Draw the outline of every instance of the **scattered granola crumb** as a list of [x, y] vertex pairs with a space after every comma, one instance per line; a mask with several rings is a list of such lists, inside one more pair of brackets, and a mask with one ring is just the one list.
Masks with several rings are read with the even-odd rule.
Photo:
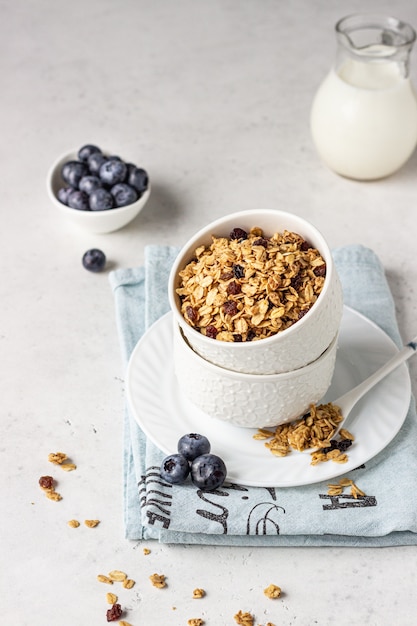
[[166, 579], [165, 575], [153, 573], [149, 578], [154, 586], [158, 588], [163, 588], [167, 586]]
[[351, 488], [351, 494], [356, 500], [358, 496], [364, 497], [366, 494], [355, 485], [355, 483], [352, 483]]
[[100, 521], [101, 520], [86, 519], [84, 522], [85, 526], [90, 527], [88, 528], [93, 528], [99, 525]]
[[47, 498], [54, 501], [58, 501], [62, 499], [62, 497], [59, 493], [55, 491], [55, 482], [52, 476], [40, 476], [39, 483], [40, 487], [45, 494]]
[[131, 624], [123, 620], [119, 622], [119, 626], [131, 626]]
[[244, 613], [240, 610], [237, 614], [233, 615], [236, 622], [239, 626], [254, 626], [254, 617], [248, 612], [244, 612]]
[[350, 493], [356, 500], [358, 496], [362, 497], [366, 495], [362, 490], [357, 487], [353, 480], [345, 478], [340, 479], [338, 484], [327, 484], [328, 490], [328, 495], [335, 496], [342, 495], [345, 487], [350, 487]]
[[50, 453], [48, 456], [48, 461], [52, 463], [57, 465], [61, 465], [68, 458], [66, 454], [62, 452], [58, 452], [54, 453]]
[[62, 496], [57, 492], [53, 489], [49, 490], [45, 490], [45, 494], [48, 499], [55, 501], [60, 501], [62, 498]]
[[281, 595], [281, 589], [278, 585], [271, 584], [266, 588], [264, 589], [264, 593], [268, 598], [273, 599], [279, 598]]
[[61, 466], [62, 469], [67, 472], [75, 470], [77, 466], [75, 464], [71, 463], [62, 463]]
[[129, 579], [127, 578], [122, 582], [122, 586], [127, 589], [131, 589], [135, 584], [135, 582], [133, 579]]
[[122, 571], [118, 570], [113, 570], [108, 573], [108, 577], [112, 580], [114, 581], [121, 582], [125, 581], [127, 578], [127, 574]]
[[80, 526], [80, 522], [77, 520], [73, 519], [68, 521], [68, 526], [70, 526], [72, 528], [78, 528]]
[[114, 581], [107, 576], [100, 574], [97, 576], [97, 580], [100, 582], [112, 585]]
[[343, 492], [343, 487], [339, 484], [328, 484], [327, 487], [328, 488], [327, 495], [332, 496], [337, 496], [342, 494]]
[[191, 618], [193, 619], [189, 619], [187, 623], [188, 626], [202, 626], [206, 623], [200, 618]]
[[118, 599], [117, 595], [109, 592], [109, 593], [106, 594], [106, 599], [107, 603], [112, 605], [116, 603]]
[[143, 548], [143, 553], [145, 556], [150, 554], [151, 552], [152, 551], [148, 548]]
[[193, 598], [198, 599], [203, 598], [205, 595], [205, 590], [200, 588], [197, 588], [193, 590]]

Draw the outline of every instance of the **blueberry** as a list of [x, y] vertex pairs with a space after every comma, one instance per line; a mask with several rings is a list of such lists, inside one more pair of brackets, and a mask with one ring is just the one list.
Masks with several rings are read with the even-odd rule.
[[101, 166], [99, 172], [100, 179], [106, 184], [111, 185], [115, 185], [116, 183], [123, 182], [126, 176], [127, 172], [127, 167], [125, 163], [121, 161], [114, 159], [107, 159]]
[[148, 174], [144, 169], [136, 167], [135, 165], [130, 164], [128, 168], [128, 176], [127, 183], [133, 187], [141, 194], [147, 189], [149, 182]]
[[167, 482], [171, 484], [177, 484], [185, 482], [185, 481], [189, 474], [190, 470], [189, 464], [186, 458], [180, 454], [173, 454], [163, 459], [160, 469], [160, 476]]
[[108, 158], [104, 155], [100, 153], [93, 153], [89, 156], [88, 161], [88, 167], [90, 171], [91, 175], [92, 174], [98, 175], [100, 168], [107, 159]]
[[102, 182], [98, 176], [92, 175], [87, 175], [82, 177], [79, 183], [79, 189], [89, 195], [96, 189], [102, 187]]
[[81, 178], [89, 173], [88, 168], [86, 164], [79, 161], [72, 160], [65, 163], [62, 168], [61, 173], [62, 179], [70, 186], [74, 188], [78, 188], [79, 182]]
[[213, 454], [203, 454], [194, 459], [191, 465], [191, 478], [194, 485], [202, 490], [214, 490], [222, 485], [226, 478], [227, 472], [225, 463], [221, 458]]
[[119, 207], [125, 206], [134, 203], [138, 199], [138, 195], [135, 189], [129, 185], [125, 183], [118, 183], [109, 190], [114, 198], [116, 206]]
[[89, 158], [92, 154], [101, 154], [101, 152], [100, 148], [94, 145], [90, 144], [86, 144], [81, 148], [80, 149], [78, 153], [78, 159], [83, 162], [87, 162]]
[[58, 190], [57, 195], [58, 200], [62, 203], [66, 205], [68, 205], [68, 199], [69, 195], [75, 190], [71, 187], [63, 187]]
[[92, 211], [105, 210], [114, 208], [114, 202], [113, 197], [109, 191], [103, 188], [97, 188], [90, 193], [89, 200], [89, 206]]
[[94, 272], [99, 272], [103, 270], [105, 266], [106, 262], [106, 257], [104, 253], [99, 249], [90, 249], [83, 254], [82, 261], [83, 267], [88, 270]]
[[88, 196], [84, 191], [78, 190], [73, 190], [68, 197], [68, 206], [74, 209], [86, 211], [90, 209], [89, 205]]
[[178, 453], [182, 454], [187, 460], [192, 461], [197, 457], [201, 455], [207, 454], [210, 452], [211, 446], [209, 440], [205, 436], [195, 433], [191, 433], [183, 436], [179, 439], [177, 447]]

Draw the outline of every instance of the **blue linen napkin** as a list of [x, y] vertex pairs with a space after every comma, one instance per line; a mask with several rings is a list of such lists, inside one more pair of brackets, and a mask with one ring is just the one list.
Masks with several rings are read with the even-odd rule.
[[[124, 419], [124, 517], [126, 538], [131, 540], [156, 539], [164, 543], [264, 546], [384, 546], [417, 544], [417, 427], [415, 402], [411, 399], [408, 415], [399, 433], [385, 449], [365, 465], [347, 474], [367, 495], [356, 499], [348, 495], [329, 499], [326, 482], [295, 488], [264, 488], [235, 485], [225, 486], [213, 493], [201, 493], [191, 485], [170, 486], [160, 480], [158, 470], [164, 454], [145, 437], [126, 405]], [[124, 365], [128, 363], [130, 355], [137, 342], [151, 324], [168, 311], [167, 282], [171, 265], [178, 251], [175, 247], [153, 245], [145, 248], [145, 267], [114, 270], [109, 277], [115, 298], [116, 318]], [[342, 284], [345, 304], [357, 310], [375, 322], [401, 347], [401, 341], [395, 315], [395, 308], [382, 265], [373, 251], [361, 245], [351, 245], [332, 251]]]

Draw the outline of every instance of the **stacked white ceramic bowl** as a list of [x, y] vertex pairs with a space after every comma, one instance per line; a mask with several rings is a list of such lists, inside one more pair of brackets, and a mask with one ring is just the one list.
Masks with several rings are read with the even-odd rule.
[[[174, 365], [178, 384], [183, 394], [208, 415], [244, 427], [255, 428], [278, 425], [295, 419], [307, 411], [310, 405], [318, 403], [330, 387], [335, 365], [338, 337], [343, 311], [343, 299], [341, 286], [329, 247], [321, 233], [309, 222], [293, 214], [274, 210], [253, 210], [234, 213], [209, 224], [198, 232], [183, 246], [174, 263], [170, 275], [168, 292], [174, 323], [173, 343]], [[179, 273], [193, 259], [197, 248], [211, 245], [213, 237], [229, 237], [233, 229], [240, 228], [248, 232], [255, 227], [261, 228], [266, 238], [285, 231], [298, 234], [319, 252], [326, 265], [326, 272], [322, 290], [308, 312], [289, 327], [269, 337], [251, 341], [234, 342], [218, 340], [204, 335], [190, 325], [181, 313], [181, 300], [177, 293], [180, 283]]]

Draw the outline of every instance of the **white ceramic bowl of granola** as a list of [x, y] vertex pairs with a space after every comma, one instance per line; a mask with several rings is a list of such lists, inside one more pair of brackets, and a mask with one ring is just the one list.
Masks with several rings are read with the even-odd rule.
[[307, 412], [311, 404], [316, 404], [322, 399], [330, 386], [335, 366], [338, 340], [338, 332], [327, 349], [318, 359], [302, 368], [289, 372], [261, 376], [231, 371], [213, 364], [203, 358], [190, 347], [179, 325], [174, 324], [173, 342], [174, 368], [179, 389], [192, 403], [210, 417], [219, 419], [240, 427], [255, 428], [274, 426], [294, 420]]
[[[192, 348], [205, 359], [224, 368], [238, 372], [253, 374], [273, 374], [292, 371], [316, 360], [329, 346], [339, 330], [343, 309], [343, 298], [341, 286], [329, 247], [323, 236], [312, 224], [300, 217], [289, 213], [275, 210], [252, 210], [230, 214], [213, 222], [196, 233], [184, 246], [179, 253], [170, 272], [168, 294], [175, 321], [179, 325]], [[326, 265], [326, 274], [321, 292], [307, 313], [291, 326], [269, 337], [253, 341], [222, 341], [208, 337], [191, 326], [185, 319], [181, 310], [181, 300], [176, 291], [180, 284], [179, 272], [193, 259], [197, 248], [211, 244], [212, 236], [228, 238], [231, 231], [235, 228], [241, 228], [248, 231], [254, 227], [260, 227], [266, 236], [285, 231], [298, 234], [308, 242], [310, 246], [318, 250]]]

